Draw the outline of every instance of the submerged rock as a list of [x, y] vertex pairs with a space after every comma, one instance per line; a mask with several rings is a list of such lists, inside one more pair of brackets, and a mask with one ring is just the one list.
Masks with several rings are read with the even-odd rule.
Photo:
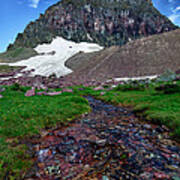
[[[107, 104], [99, 100], [96, 100], [90, 97], [87, 97], [88, 100], [92, 109], [91, 113], [82, 119], [77, 120], [73, 122], [67, 127], [63, 127], [49, 132], [47, 135], [43, 136], [38, 145], [39, 148], [35, 150], [37, 155], [37, 161], [39, 169], [37, 173], [41, 179], [58, 179], [95, 179], [99, 180], [118, 179], [137, 179], [141, 180], [148, 179], [165, 179], [169, 180], [179, 175], [180, 173], [180, 147], [167, 136], [167, 130], [162, 128], [159, 132], [159, 126], [155, 125], [144, 124], [136, 119], [134, 115], [126, 109]], [[160, 135], [162, 138], [158, 138]]]

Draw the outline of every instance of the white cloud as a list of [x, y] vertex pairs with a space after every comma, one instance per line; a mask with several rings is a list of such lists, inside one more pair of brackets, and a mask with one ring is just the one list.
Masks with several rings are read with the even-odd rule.
[[176, 12], [180, 10], [180, 6], [179, 6], [175, 8], [174, 11]]
[[[177, 7], [171, 6], [170, 11], [171, 9], [171, 14], [169, 14], [168, 18], [175, 24], [179, 26], [180, 26], [180, 6], [175, 6]], [[168, 0], [169, 3], [170, 1], [173, 2], [175, 1], [173, 0]]]
[[173, 22], [175, 22], [177, 19], [178, 17], [179, 19], [180, 15], [176, 14], [173, 14], [169, 16], [169, 19]]
[[180, 26], [180, 14], [173, 14], [167, 17], [175, 24], [179, 26]]
[[41, 0], [30, 0], [30, 5], [29, 6], [33, 8], [37, 8], [40, 1]]

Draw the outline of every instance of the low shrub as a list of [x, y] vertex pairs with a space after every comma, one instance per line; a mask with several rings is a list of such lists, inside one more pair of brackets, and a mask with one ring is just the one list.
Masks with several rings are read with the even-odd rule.
[[146, 85], [140, 84], [126, 84], [124, 85], [119, 85], [114, 89], [117, 91], [144, 91], [146, 87], [144, 86]]
[[179, 93], [180, 91], [180, 85], [178, 84], [162, 84], [160, 85], [155, 88], [155, 90], [164, 94], [168, 94]]

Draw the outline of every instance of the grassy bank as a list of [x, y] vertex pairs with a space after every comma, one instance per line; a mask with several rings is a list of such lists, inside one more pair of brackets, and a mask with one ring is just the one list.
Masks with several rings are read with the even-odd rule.
[[5, 91], [1, 93], [3, 97], [0, 101], [0, 179], [6, 176], [19, 179], [15, 177], [23, 177], [26, 171], [31, 167], [32, 163], [28, 154], [25, 144], [20, 143], [22, 139], [31, 137], [33, 135], [40, 134], [41, 130], [47, 128], [55, 127], [59, 124], [63, 123], [67, 123], [78, 116], [90, 110], [87, 100], [82, 97], [84, 95], [91, 95], [110, 103], [117, 105], [129, 106], [133, 108], [134, 112], [144, 120], [159, 124], [165, 125], [171, 129], [171, 135], [179, 139], [180, 139], [180, 81], [173, 85], [173, 82], [167, 83], [136, 84], [132, 86], [131, 84], [120, 85], [113, 89], [109, 90], [107, 85], [104, 90], [95, 91], [91, 88], [86, 88], [81, 86], [77, 87], [71, 87], [74, 89], [74, 93], [65, 92], [60, 95], [52, 97], [50, 96], [41, 96], [25, 97], [24, 94], [28, 88], [14, 86], [6, 87]]
[[9, 87], [2, 93], [0, 93], [4, 96], [0, 101], [0, 179], [8, 173], [8, 177], [23, 177], [25, 171], [31, 166], [31, 162], [26, 152], [27, 148], [24, 144], [20, 144], [19, 141], [23, 137], [29, 137], [32, 135], [40, 133], [40, 130], [49, 127], [55, 127], [59, 123], [66, 123], [70, 121], [76, 117], [84, 113], [89, 111], [89, 106], [87, 101], [83, 98], [73, 93], [64, 93], [55, 97], [45, 96], [41, 96], [25, 97], [24, 92], [28, 88], [22, 88], [19, 90], [13, 90], [13, 87]]
[[[86, 95], [88, 94], [96, 97], [97, 98], [109, 103], [122, 106], [129, 107], [143, 120], [151, 122], [156, 124], [165, 125], [171, 129], [171, 135], [180, 140], [180, 81], [175, 82], [171, 81], [167, 82], [154, 82], [146, 83], [142, 82], [142, 84], [137, 82], [128, 84], [120, 85], [110, 90], [107, 85], [104, 90], [94, 91], [93, 88], [86, 88], [82, 91], [78, 91], [77, 87], [73, 88], [78, 92], [75, 92], [81, 95]], [[103, 96], [102, 94], [103, 91]]]
[[[169, 84], [167, 87], [163, 85], [151, 85], [147, 88], [130, 89], [125, 85], [121, 85], [117, 87], [110, 91], [108, 91], [102, 96], [96, 96], [99, 98], [107, 102], [109, 102], [117, 105], [121, 105], [128, 106], [132, 107], [134, 112], [145, 121], [149, 121], [158, 124], [165, 125], [171, 129], [171, 135], [180, 138], [180, 82], [179, 82], [169, 90], [168, 89]], [[158, 90], [158, 87], [162, 87], [161, 86], [165, 88], [163, 92], [163, 90]]]

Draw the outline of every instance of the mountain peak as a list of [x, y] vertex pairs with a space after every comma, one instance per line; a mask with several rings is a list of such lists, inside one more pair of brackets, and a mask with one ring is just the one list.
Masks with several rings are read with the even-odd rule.
[[176, 29], [176, 27], [164, 16], [159, 13], [154, 7], [151, 0], [75, 0], [63, 0], [50, 7], [46, 10], [45, 14], [41, 14], [39, 18], [35, 21], [28, 24], [23, 33], [19, 33], [13, 45], [10, 45], [8, 49], [13, 49], [19, 47], [35, 48], [39, 44], [52, 42], [53, 38], [59, 36], [72, 41], [77, 42], [83, 42], [81, 41], [97, 43], [102, 46], [106, 47], [114, 45], [121, 45], [125, 44], [129, 41], [146, 36], [157, 34]]

